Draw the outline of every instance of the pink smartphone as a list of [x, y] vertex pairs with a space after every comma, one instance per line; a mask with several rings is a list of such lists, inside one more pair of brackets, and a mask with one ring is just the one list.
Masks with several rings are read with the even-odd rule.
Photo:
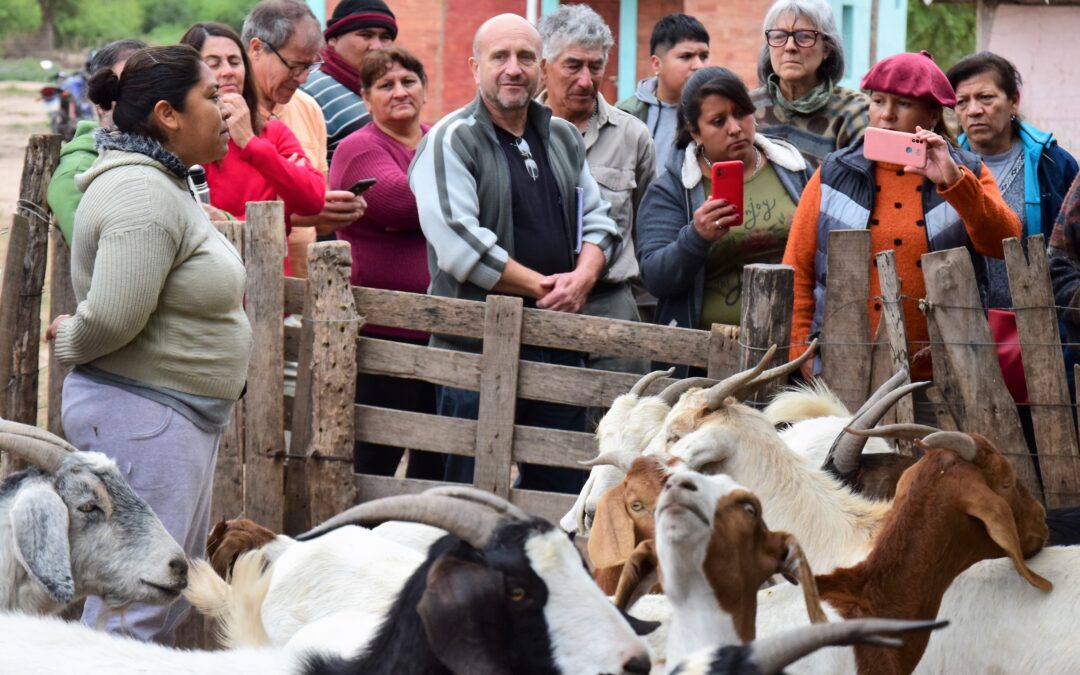
[[865, 130], [863, 152], [865, 158], [872, 161], [888, 163], [896, 165], [924, 168], [927, 160], [925, 144], [913, 134], [870, 127]]
[[739, 226], [743, 225], [743, 193], [744, 189], [743, 164], [741, 160], [715, 162], [711, 165], [712, 181], [712, 199], [724, 199], [737, 207], [737, 221], [735, 225]]

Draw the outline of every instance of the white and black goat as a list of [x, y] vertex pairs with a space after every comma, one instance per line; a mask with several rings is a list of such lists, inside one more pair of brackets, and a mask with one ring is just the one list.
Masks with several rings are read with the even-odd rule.
[[144, 500], [134, 493], [112, 460], [98, 452], [81, 452], [54, 435], [36, 427], [0, 420], [0, 448], [34, 465], [10, 476], [0, 486], [0, 610], [39, 614], [58, 613], [69, 604], [87, 595], [99, 595], [109, 607], [120, 607], [133, 602], [167, 604], [177, 599], [187, 584], [188, 563], [183, 552]]
[[351, 658], [277, 649], [253, 649], [207, 653], [176, 650], [114, 638], [104, 640], [69, 627], [60, 628], [41, 622], [0, 620], [0, 653], [19, 652], [15, 661], [4, 659], [15, 667], [24, 664], [36, 673], [70, 672], [71, 663], [86, 664], [85, 672], [221, 673], [254, 672], [298, 675], [361, 674], [421, 675], [455, 673], [646, 674], [651, 666], [644, 644], [625, 617], [604, 596], [589, 577], [580, 555], [566, 535], [544, 520], [530, 516], [503, 500], [470, 488], [449, 487], [422, 494], [388, 498], [356, 506], [299, 538], [311, 539], [351, 523], [369, 525], [386, 520], [414, 521], [440, 527], [452, 533], [436, 542], [422, 565], [412, 574], [364, 652]]

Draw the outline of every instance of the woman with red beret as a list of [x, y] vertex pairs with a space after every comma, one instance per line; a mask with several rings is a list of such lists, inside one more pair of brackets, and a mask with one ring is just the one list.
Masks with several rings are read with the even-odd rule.
[[848, 229], [867, 229], [871, 232], [870, 281], [867, 295], [873, 332], [881, 315], [880, 290], [874, 263], [876, 252], [893, 249], [904, 295], [904, 315], [913, 379], [931, 379], [930, 359], [918, 353], [928, 342], [927, 325], [914, 300], [926, 296], [921, 266], [922, 254], [962, 246], [969, 249], [980, 285], [985, 287], [986, 269], [982, 256], [1003, 258], [1002, 239], [1020, 235], [1020, 221], [1002, 199], [993, 175], [976, 155], [953, 146], [944, 137], [943, 108], [955, 106], [956, 96], [947, 78], [927, 52], [896, 54], [877, 63], [864, 77], [860, 86], [870, 94], [870, 126], [915, 134], [926, 145], [926, 168], [885, 164], [864, 158], [862, 141], [827, 156], [806, 187], [793, 219], [783, 261], [796, 270], [791, 358], [803, 353], [805, 344], [819, 333], [824, 312], [829, 231]]

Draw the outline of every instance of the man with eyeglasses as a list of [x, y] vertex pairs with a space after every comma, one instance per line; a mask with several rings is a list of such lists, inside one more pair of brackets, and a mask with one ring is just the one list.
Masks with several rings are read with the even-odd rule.
[[[639, 269], [636, 257], [634, 225], [638, 206], [655, 175], [656, 157], [651, 137], [643, 122], [607, 103], [600, 91], [609, 51], [615, 43], [610, 28], [592, 8], [581, 4], [569, 4], [544, 17], [539, 26], [543, 47], [541, 66], [547, 88], [536, 99], [551, 108], [553, 114], [574, 124], [583, 136], [590, 170], [604, 198], [611, 204], [609, 214], [619, 227], [622, 247], [605, 275], [594, 287], [582, 314], [640, 322], [641, 316], [631, 283], [638, 281]], [[647, 370], [648, 362], [643, 359], [597, 355], [588, 357], [589, 368], [639, 373]], [[641, 294], [655, 302], [642, 288]]]
[[823, 0], [776, 0], [767, 11], [763, 24], [764, 40], [758, 62], [758, 75], [761, 86], [750, 92], [759, 132], [787, 140], [801, 152], [814, 169], [827, 154], [846, 147], [860, 139], [869, 122], [869, 100], [864, 94], [837, 85], [844, 74], [844, 57], [842, 40], [831, 7]]
[[[533, 99], [539, 88], [541, 39], [535, 28], [520, 15], [503, 14], [488, 20], [476, 31], [470, 63], [479, 92], [472, 103], [440, 120], [422, 140], [410, 170], [410, 186], [416, 196], [420, 222], [429, 245], [430, 294], [483, 301], [489, 293], [521, 296], [528, 307], [575, 313], [580, 311], [617, 250], [620, 234], [586, 162], [585, 145], [579, 130]], [[585, 431], [585, 410], [576, 407], [524, 400], [518, 402], [517, 423], [530, 426]], [[579, 470], [520, 465], [520, 488], [576, 493], [584, 483], [585, 474]], [[439, 414], [462, 418], [477, 418], [479, 393], [443, 386], [438, 395]], [[584, 366], [583, 355], [568, 350], [522, 347], [520, 358], [559, 365]], [[448, 461], [447, 480], [472, 483], [473, 459], [452, 456]], [[432, 335], [431, 346], [480, 352], [480, 341], [444, 335]]]
[[360, 67], [365, 54], [393, 44], [399, 32], [395, 16], [383, 0], [344, 0], [337, 5], [323, 32], [326, 43], [321, 55], [323, 63], [311, 72], [301, 89], [315, 99], [321, 107], [326, 122], [328, 137], [327, 161], [330, 162], [337, 146], [343, 139], [369, 122], [370, 118], [361, 96]]
[[[327, 127], [318, 103], [310, 96], [299, 90], [313, 68], [321, 63], [319, 54], [324, 42], [317, 18], [306, 5], [295, 0], [264, 0], [253, 7], [243, 22], [242, 39], [247, 49], [253, 72], [247, 75], [253, 79], [260, 99], [261, 113], [266, 117], [279, 119], [291, 130], [300, 142], [306, 156], [302, 161], [311, 161], [324, 176], [328, 175], [327, 148]], [[315, 238], [315, 231], [330, 232], [353, 222], [362, 216], [367, 203], [347, 190], [327, 190], [323, 211], [313, 216], [293, 216], [289, 245], [293, 274], [306, 277], [306, 248]]]

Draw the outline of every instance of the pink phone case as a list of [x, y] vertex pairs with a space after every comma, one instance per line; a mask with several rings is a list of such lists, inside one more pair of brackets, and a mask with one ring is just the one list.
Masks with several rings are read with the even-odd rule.
[[865, 130], [863, 153], [865, 158], [872, 161], [919, 168], [924, 168], [926, 164], [926, 145], [912, 134], [870, 127]]

